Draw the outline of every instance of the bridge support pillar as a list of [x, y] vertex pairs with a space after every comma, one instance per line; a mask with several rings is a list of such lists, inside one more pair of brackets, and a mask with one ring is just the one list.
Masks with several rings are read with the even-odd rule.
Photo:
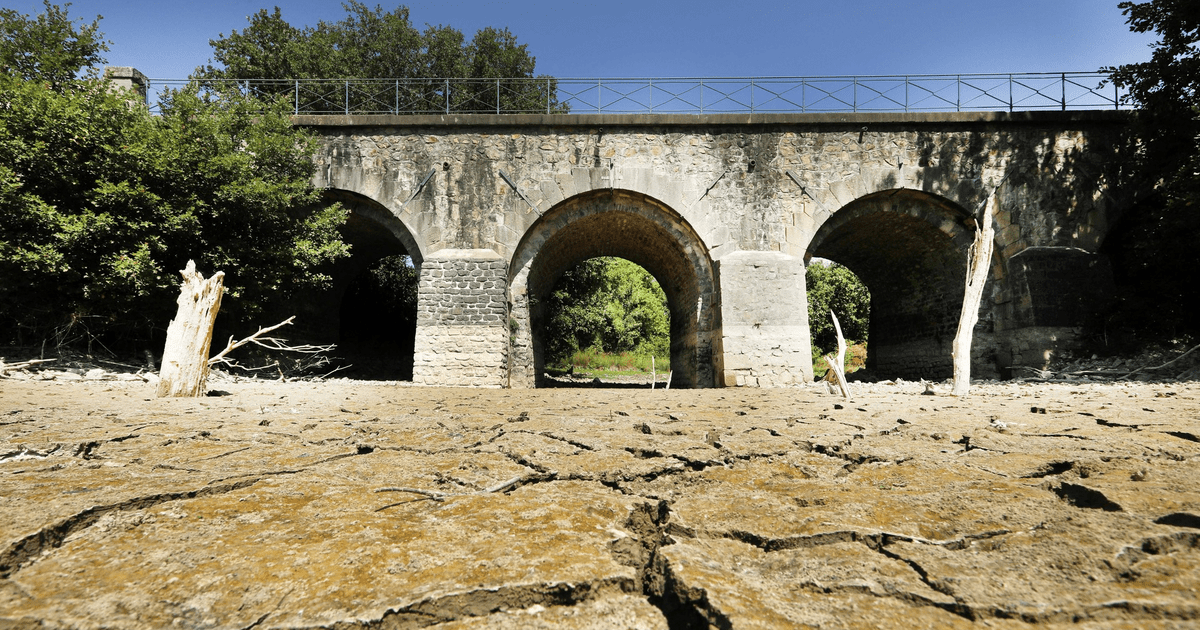
[[422, 263], [419, 281], [413, 381], [418, 384], [442, 386], [499, 387], [507, 385], [509, 336], [506, 294], [507, 266], [504, 260], [492, 250], [468, 249], [444, 249], [426, 256]]
[[1030, 247], [1011, 257], [1006, 264], [1007, 283], [1005, 324], [1001, 333], [1002, 345], [997, 361], [1001, 372], [1008, 376], [1021, 367], [1045, 369], [1054, 354], [1079, 346], [1081, 328], [1089, 325], [1110, 306], [1115, 292], [1112, 269], [1107, 257], [1071, 247]]
[[720, 350], [717, 354], [717, 380], [719, 385], [732, 386], [782, 387], [810, 382], [813, 378], [805, 280], [805, 266], [802, 259], [777, 252], [742, 251], [726, 255], [715, 263], [720, 287], [721, 321]]

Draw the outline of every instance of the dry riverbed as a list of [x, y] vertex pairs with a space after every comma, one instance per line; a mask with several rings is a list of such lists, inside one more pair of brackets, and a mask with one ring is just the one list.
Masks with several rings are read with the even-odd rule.
[[346, 381], [315, 383], [220, 382], [221, 395], [197, 399], [155, 399], [151, 382], [129, 381], [50, 382], [4, 380], [0, 382], [0, 628], [754, 628], [1193, 628], [1200, 622], [1200, 383], [1017, 383], [984, 385], [966, 399], [924, 394], [918, 383], [860, 385], [850, 402], [818, 388], [787, 390], [554, 389], [530, 391], [441, 389]]

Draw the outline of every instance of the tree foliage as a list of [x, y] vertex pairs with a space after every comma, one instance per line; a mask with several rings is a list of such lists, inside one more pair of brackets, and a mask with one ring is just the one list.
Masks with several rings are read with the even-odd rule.
[[808, 266], [806, 274], [806, 287], [809, 309], [809, 326], [814, 348], [826, 353], [836, 350], [837, 344], [836, 332], [829, 314], [831, 310], [837, 315], [845, 339], [861, 342], [867, 341], [870, 315], [870, 297], [867, 287], [847, 268], [841, 265], [816, 262]]
[[553, 364], [569, 358], [575, 351], [592, 349], [608, 353], [631, 352], [665, 357], [669, 355], [670, 334], [669, 313], [665, 295], [655, 279], [641, 267], [625, 259], [605, 257], [590, 259], [565, 272], [556, 285], [547, 302], [545, 336], [547, 363]]
[[[292, 127], [285, 103], [268, 104], [234, 91], [216, 93], [193, 87], [164, 95], [157, 118], [98, 78], [61, 79], [77, 73], [61, 66], [62, 42], [44, 41], [25, 57], [34, 61], [0, 76], [0, 241], [0, 331], [11, 331], [1, 342], [45, 340], [53, 329], [81, 323], [96, 335], [145, 338], [153, 329], [163, 329], [173, 313], [179, 280], [177, 272], [192, 258], [207, 273], [225, 270], [228, 295], [222, 309], [228, 322], [252, 317], [269, 301], [286, 295], [292, 290], [325, 282], [317, 266], [347, 252], [336, 230], [345, 218], [341, 208], [318, 206], [318, 191], [311, 186], [313, 139]], [[37, 20], [5, 13], [4, 32], [24, 32]], [[77, 41], [79, 34], [69, 29], [54, 31], [62, 40]], [[78, 64], [103, 60], [86, 55], [77, 57]], [[53, 6], [54, 15], [69, 24], [64, 11]], [[47, 67], [35, 63], [47, 49]], [[88, 37], [100, 37], [92, 25]]]
[[1125, 320], [1134, 327], [1157, 331], [1157, 335], [1185, 332], [1200, 333], [1200, 319], [1194, 315], [1200, 306], [1200, 290], [1194, 278], [1200, 271], [1200, 251], [1193, 242], [1200, 229], [1200, 4], [1192, 0], [1155, 0], [1148, 2], [1120, 2], [1132, 31], [1143, 33], [1154, 32], [1159, 36], [1149, 61], [1107, 69], [1113, 82], [1128, 89], [1129, 101], [1138, 108], [1131, 127], [1140, 147], [1122, 186], [1134, 192], [1134, 205], [1112, 232], [1107, 247], [1126, 286], [1131, 287], [1126, 297]]
[[[508, 29], [482, 28], [468, 42], [461, 31], [446, 25], [427, 26], [423, 32], [412, 25], [408, 8], [403, 5], [386, 12], [378, 5], [372, 8], [357, 0], [342, 4], [347, 14], [343, 20], [296, 28], [284, 19], [278, 6], [271, 13], [264, 9], [249, 17], [248, 27], [210, 41], [214, 52], [212, 62], [195, 70], [195, 79], [277, 79], [280, 92], [290, 89], [289, 79], [341, 79], [358, 78], [424, 80], [406, 84], [404, 104], [417, 109], [441, 109], [449, 97], [451, 106], [488, 111], [500, 107], [510, 110], [538, 111], [545, 108], [547, 95], [554, 96], [554, 80], [502, 82], [497, 96], [496, 82], [457, 83], [447, 97], [442, 79], [534, 79], [535, 59]], [[335, 93], [341, 86], [330, 85], [329, 104], [334, 108], [343, 102]]]
[[99, 31], [99, 18], [88, 24], [76, 25], [68, 16], [66, 6], [60, 7], [43, 0], [45, 12], [35, 16], [21, 14], [14, 10], [0, 8], [0, 74], [31, 81], [45, 82], [55, 88], [59, 88], [75, 79], [81, 70], [93, 68], [103, 63], [103, 53], [108, 50], [108, 43]]

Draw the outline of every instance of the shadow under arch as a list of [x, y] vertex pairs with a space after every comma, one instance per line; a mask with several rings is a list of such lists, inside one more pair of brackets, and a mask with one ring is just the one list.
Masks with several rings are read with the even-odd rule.
[[339, 344], [335, 354], [357, 368], [339, 374], [355, 376], [411, 379], [413, 359], [413, 336], [415, 332], [415, 307], [410, 317], [385, 316], [379, 307], [379, 297], [353, 290], [360, 284], [365, 272], [380, 260], [392, 256], [407, 255], [418, 272], [423, 259], [423, 249], [408, 227], [381, 203], [360, 194], [340, 189], [325, 189], [321, 195], [323, 204], [340, 203], [347, 212], [346, 221], [339, 229], [344, 242], [350, 245], [350, 255], [327, 266], [322, 271], [331, 277], [329, 289], [301, 296], [293, 306], [302, 316], [297, 318], [306, 337], [318, 342]]
[[[832, 260], [851, 269], [869, 289], [871, 298], [867, 367], [880, 377], [943, 379], [952, 375], [951, 345], [956, 332], [964, 294], [966, 257], [975, 235], [974, 215], [951, 201], [929, 193], [907, 189], [894, 189], [868, 194], [839, 209], [817, 230], [804, 256], [807, 263], [813, 256]], [[994, 347], [992, 302], [985, 294], [972, 350], [972, 372], [981, 378], [998, 375]]]
[[545, 299], [561, 275], [581, 261], [600, 256], [622, 257], [641, 266], [659, 282], [667, 298], [670, 316], [672, 387], [710, 387], [714, 386], [713, 343], [718, 318], [713, 263], [700, 237], [678, 213], [653, 197], [621, 189], [586, 192], [560, 202], [531, 226], [515, 250], [510, 266], [510, 311], [514, 328], [510, 368], [510, 387], [533, 387], [543, 383], [544, 371], [542, 328]]

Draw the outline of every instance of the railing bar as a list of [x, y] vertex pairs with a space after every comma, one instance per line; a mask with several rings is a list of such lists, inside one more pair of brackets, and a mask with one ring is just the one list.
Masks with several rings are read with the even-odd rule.
[[[463, 112], [500, 114], [538, 112], [553, 113], [558, 102], [565, 111], [606, 113], [620, 111], [659, 113], [681, 111], [701, 112], [918, 111], [940, 110], [971, 111], [995, 106], [1010, 111], [1045, 109], [1067, 110], [1122, 108], [1122, 90], [1115, 84], [1107, 90], [1107, 76], [1101, 73], [1045, 73], [800, 77], [602, 78], [598, 79], [503, 77], [428, 80], [380, 79], [209, 80], [208, 85], [233, 85], [246, 94], [285, 94], [290, 88], [293, 114], [341, 113], [346, 114]], [[519, 97], [530, 90], [543, 91], [544, 103], [518, 101], [506, 106], [506, 97]], [[184, 81], [154, 79], [151, 85], [173, 85]], [[465, 90], [458, 104], [453, 90]], [[491, 91], [478, 89], [490, 81]], [[809, 88], [814, 88], [817, 96], [810, 99]], [[444, 91], [440, 100], [436, 95], [436, 87]], [[606, 102], [605, 89], [613, 93]], [[665, 93], [656, 100], [655, 90]]]

